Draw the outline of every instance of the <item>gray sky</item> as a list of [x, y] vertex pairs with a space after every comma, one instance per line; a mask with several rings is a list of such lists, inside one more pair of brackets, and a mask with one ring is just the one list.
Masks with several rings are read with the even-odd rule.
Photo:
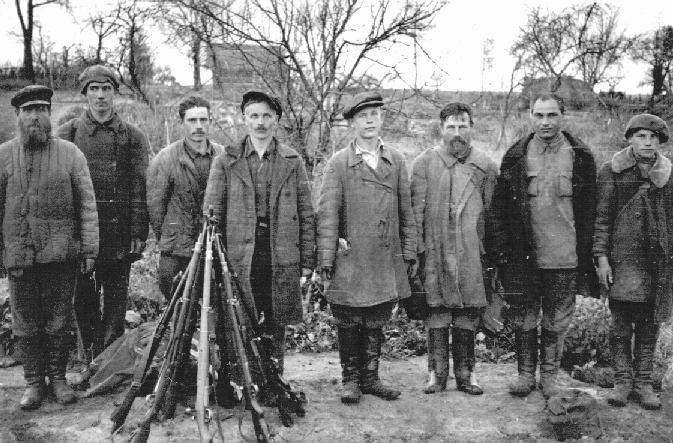
[[[437, 85], [430, 80], [433, 74], [441, 74], [441, 90], [481, 90], [482, 86], [487, 90], [502, 90], [508, 87], [509, 74], [513, 63], [508, 51], [520, 28], [525, 24], [528, 5], [546, 4], [555, 11], [578, 1], [556, 0], [552, 4], [519, 0], [454, 0], [441, 11], [435, 22], [435, 28], [425, 35], [422, 45], [436, 63], [419, 57], [418, 71], [413, 68], [413, 47], [400, 45], [385, 53], [385, 60], [397, 61], [407, 83], [433, 87]], [[643, 33], [663, 25], [673, 25], [673, 2], [653, 0], [625, 1], [619, 0], [610, 3], [621, 8], [620, 24], [631, 33]], [[38, 9], [37, 18], [43, 23], [45, 31], [56, 44], [56, 48], [76, 42], [93, 44], [93, 37], [89, 31], [82, 31], [83, 25], [76, 23], [70, 15], [54, 6], [45, 6]], [[10, 30], [20, 34], [20, 28], [13, 1], [3, 0], [3, 13], [0, 17], [0, 65], [20, 65], [22, 57], [22, 47], [18, 39], [9, 35]], [[187, 57], [178, 50], [169, 47], [161, 42], [161, 37], [157, 31], [154, 40], [156, 47], [156, 64], [169, 65], [180, 83], [184, 85], [191, 83], [191, 69]], [[632, 93], [648, 93], [648, 87], [638, 87], [645, 75], [646, 66], [629, 63], [625, 64], [622, 73], [624, 77], [616, 89]], [[89, 10], [103, 6], [107, 1], [74, 0], [76, 17], [86, 17]], [[492, 52], [493, 66], [482, 79], [483, 48], [486, 38], [494, 39]], [[370, 72], [379, 78], [386, 73], [379, 67], [371, 67]], [[398, 82], [386, 86], [404, 88], [404, 82]], [[204, 72], [202, 77], [205, 81], [210, 78], [210, 73]], [[596, 90], [608, 88], [604, 85], [599, 85]]]

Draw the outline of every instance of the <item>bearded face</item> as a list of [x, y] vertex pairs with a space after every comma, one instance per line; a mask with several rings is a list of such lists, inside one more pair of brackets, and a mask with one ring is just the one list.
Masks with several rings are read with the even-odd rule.
[[45, 105], [36, 105], [34, 106], [28, 106], [20, 109], [18, 115], [18, 123], [20, 138], [24, 146], [31, 148], [39, 148], [46, 145], [51, 135], [52, 129], [50, 118], [50, 109]]
[[441, 127], [442, 136], [444, 144], [449, 153], [459, 159], [464, 158], [471, 152], [471, 136], [472, 128], [467, 112], [460, 115], [451, 115], [445, 120]]

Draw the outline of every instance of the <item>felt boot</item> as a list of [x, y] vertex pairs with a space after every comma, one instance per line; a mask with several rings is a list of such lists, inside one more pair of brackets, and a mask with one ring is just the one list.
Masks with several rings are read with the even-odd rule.
[[513, 395], [524, 397], [530, 394], [535, 388], [535, 372], [537, 367], [538, 353], [538, 347], [537, 330], [533, 329], [529, 331], [517, 331], [515, 334], [515, 342], [517, 355], [518, 369], [518, 374], [514, 380], [508, 384], [509, 393]]
[[427, 394], [432, 394], [438, 392], [445, 391], [449, 372], [449, 328], [428, 328], [428, 360], [429, 382], [424, 391]]
[[560, 391], [558, 387], [557, 380], [558, 371], [560, 366], [560, 360], [562, 352], [563, 340], [564, 335], [544, 329], [543, 328], [540, 343], [540, 385], [542, 390], [543, 396], [547, 399], [558, 395]]
[[339, 353], [342, 370], [342, 382], [343, 388], [341, 396], [341, 402], [348, 404], [355, 404], [359, 402], [361, 396], [361, 392], [359, 386], [360, 371], [359, 362], [359, 351], [360, 327], [345, 327], [339, 326], [338, 331]]
[[31, 336], [25, 337], [21, 336], [17, 338], [17, 344], [22, 356], [22, 361], [26, 383], [26, 389], [20, 400], [20, 408], [24, 410], [33, 410], [39, 408], [45, 396], [45, 375], [43, 361], [43, 340], [41, 336]]
[[74, 402], [76, 399], [74, 392], [71, 387], [67, 384], [65, 376], [67, 363], [68, 363], [70, 336], [48, 336], [49, 354], [49, 363], [47, 371], [51, 388], [59, 404], [68, 404]]
[[610, 405], [620, 407], [625, 406], [633, 389], [632, 366], [631, 337], [620, 337], [610, 334], [610, 344], [614, 374], [614, 387], [607, 400]]

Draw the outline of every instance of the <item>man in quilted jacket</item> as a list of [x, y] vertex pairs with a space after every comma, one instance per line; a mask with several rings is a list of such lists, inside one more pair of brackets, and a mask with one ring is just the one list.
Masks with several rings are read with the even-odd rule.
[[49, 378], [49, 385], [59, 403], [66, 404], [75, 401], [74, 393], [64, 380], [68, 356], [70, 332], [74, 324], [72, 299], [78, 274], [92, 272], [99, 245], [98, 217], [93, 187], [85, 157], [75, 145], [52, 136], [50, 119], [52, 90], [43, 86], [31, 85], [17, 92], [10, 102], [18, 115], [18, 136], [0, 146], [0, 219], [2, 226], [0, 237], [3, 270], [8, 274], [13, 331], [22, 357], [27, 388], [20, 401], [20, 407], [26, 410], [35, 409], [40, 406], [46, 392], [45, 378]]

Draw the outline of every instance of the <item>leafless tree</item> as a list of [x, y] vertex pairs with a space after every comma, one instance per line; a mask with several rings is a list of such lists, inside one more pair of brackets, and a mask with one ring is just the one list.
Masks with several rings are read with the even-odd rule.
[[673, 60], [673, 26], [662, 26], [654, 31], [648, 36], [640, 41], [638, 45], [634, 48], [634, 60], [641, 61], [647, 63], [649, 67], [648, 77], [644, 83], [652, 85], [652, 94], [650, 106], [652, 106], [656, 97], [660, 96], [665, 91], [669, 97], [672, 91], [673, 77], [671, 71]]
[[109, 37], [115, 35], [121, 27], [120, 19], [121, 7], [117, 7], [110, 11], [97, 11], [96, 14], [90, 15], [87, 20], [88, 27], [91, 28], [96, 35], [96, 40], [95, 63], [100, 64], [104, 62], [103, 52], [104, 50], [104, 40]]

